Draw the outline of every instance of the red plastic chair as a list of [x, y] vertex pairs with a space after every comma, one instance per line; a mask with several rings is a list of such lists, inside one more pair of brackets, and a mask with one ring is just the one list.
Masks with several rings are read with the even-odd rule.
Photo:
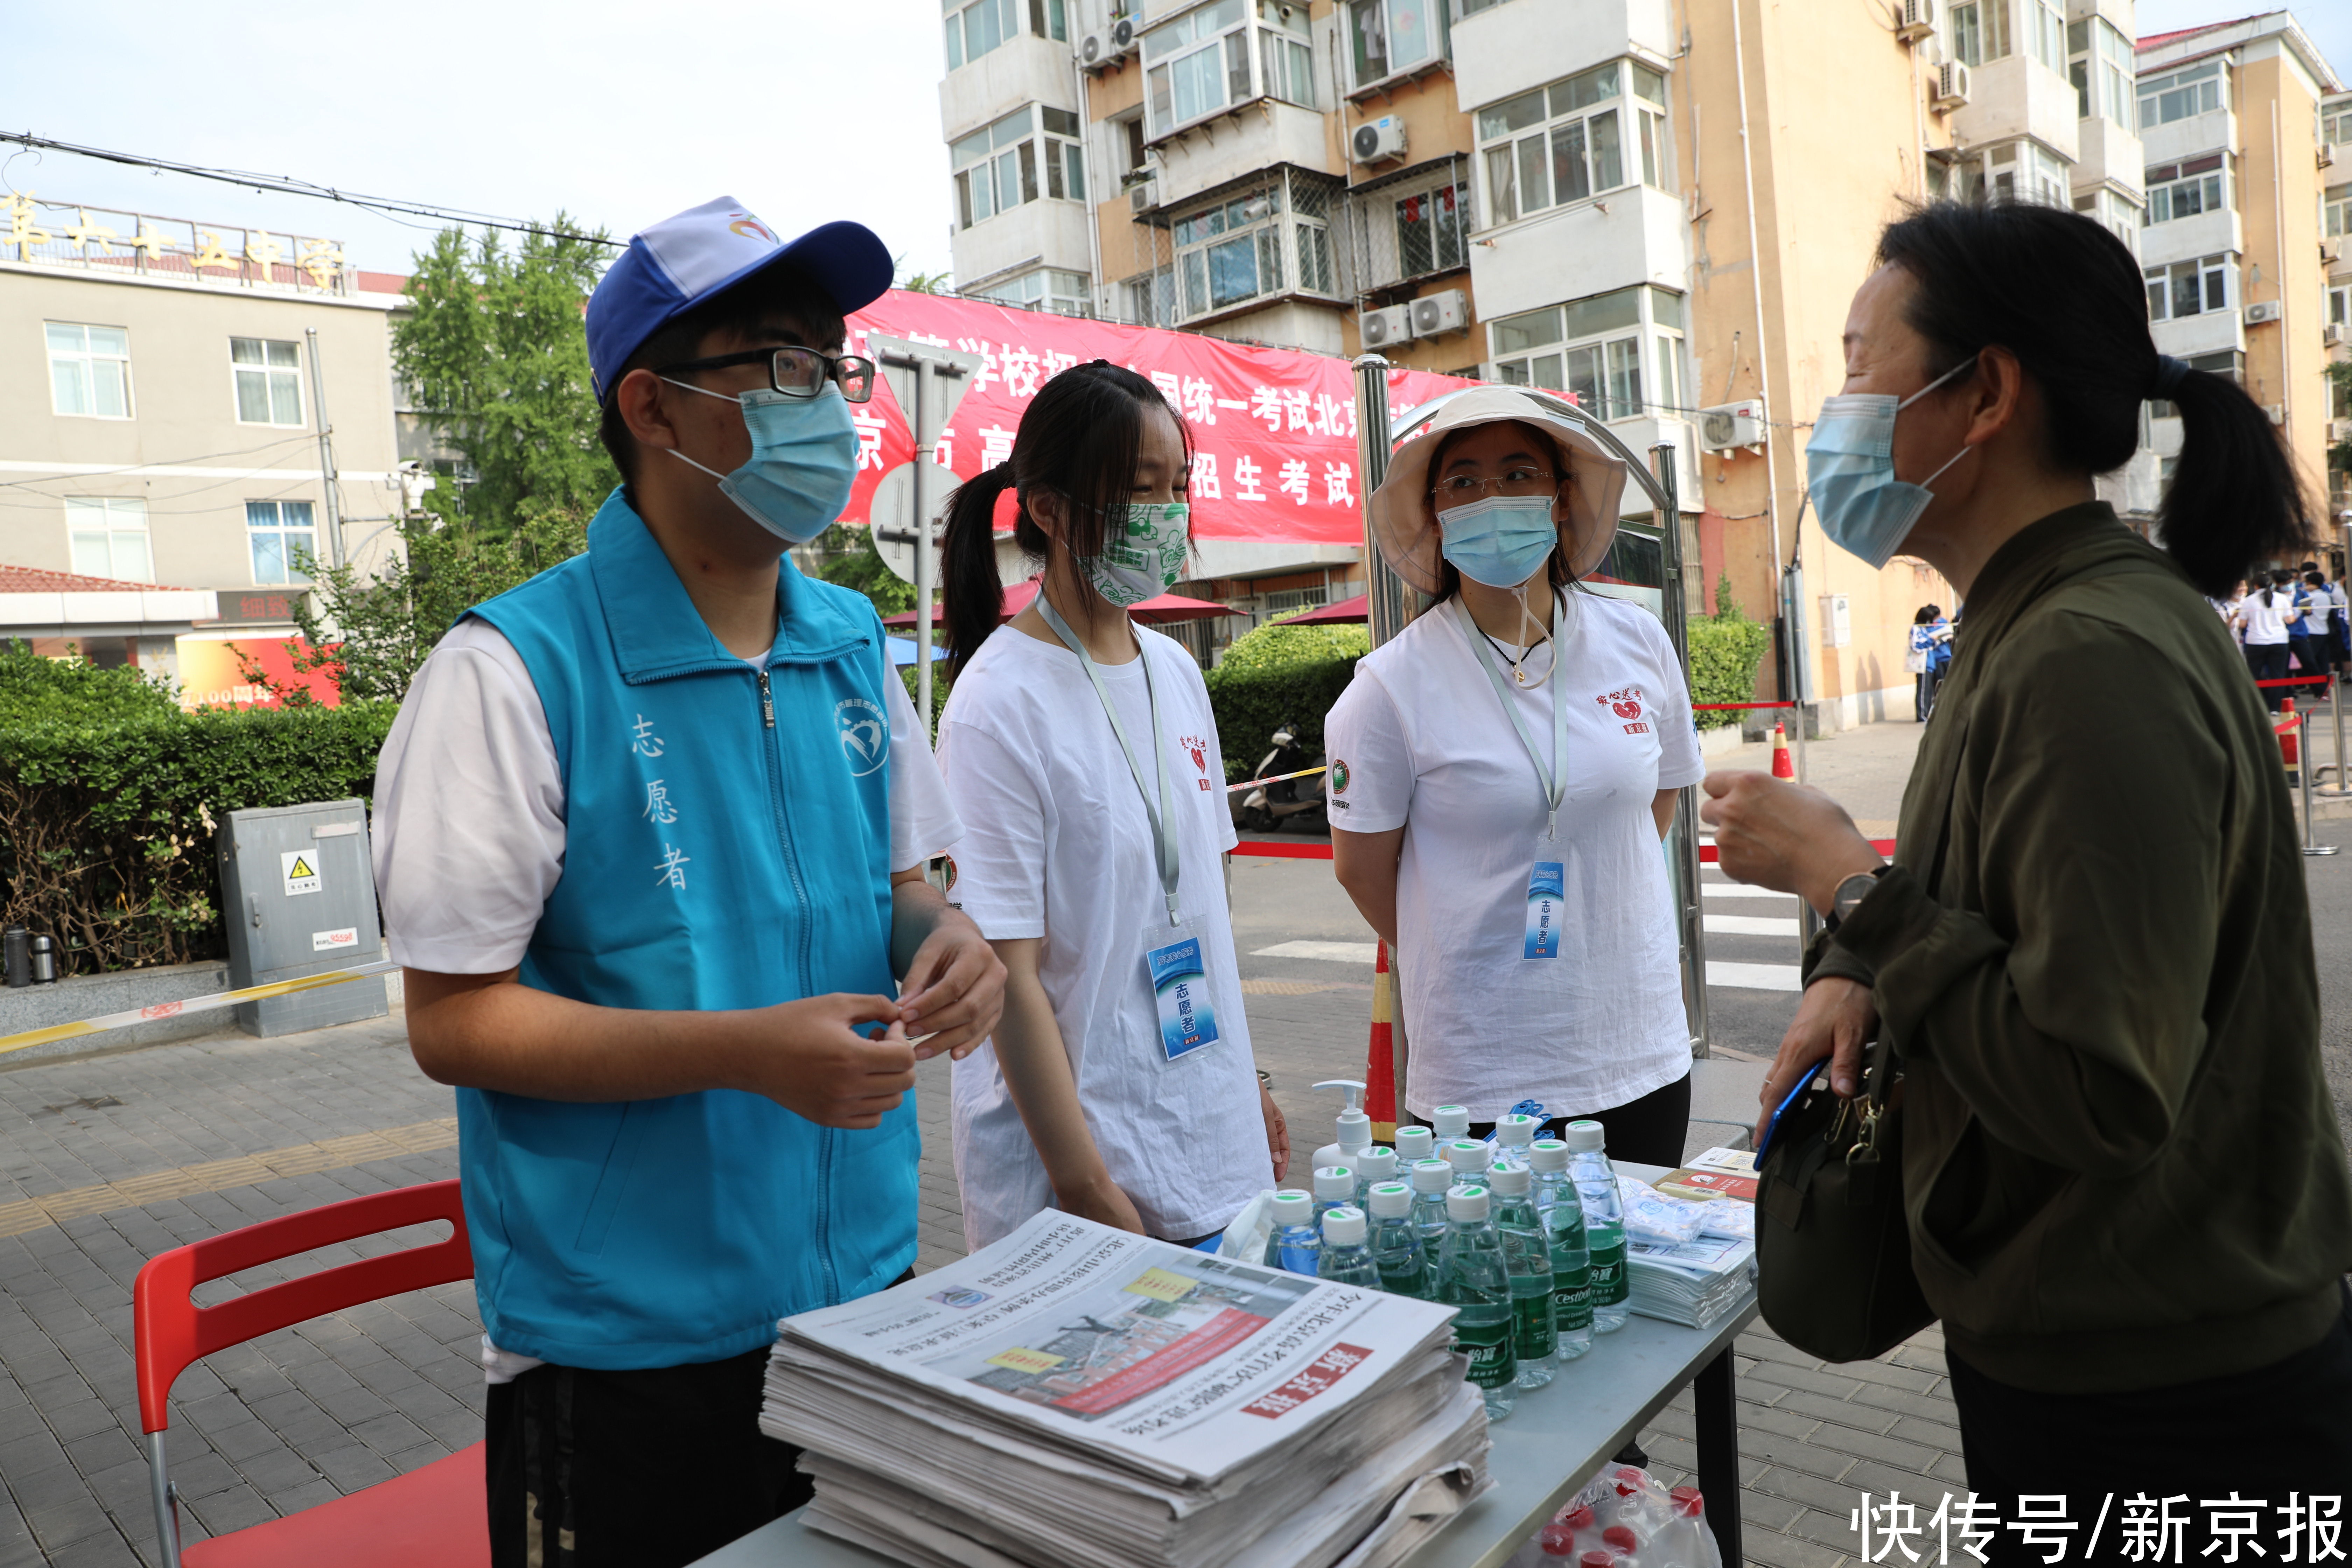
[[[142, 1267], [134, 1288], [135, 1363], [151, 1487], [164, 1568], [312, 1568], [327, 1563], [344, 1568], [487, 1568], [489, 1562], [483, 1447], [480, 1443], [406, 1474], [299, 1513], [180, 1548], [175, 1494], [167, 1476], [163, 1439], [171, 1387], [188, 1364], [220, 1349], [343, 1308], [472, 1276], [472, 1262], [457, 1181], [450, 1180], [354, 1198], [244, 1227], [159, 1255]], [[226, 1275], [339, 1242], [438, 1219], [452, 1221], [455, 1233], [445, 1240], [344, 1264], [199, 1309], [190, 1300], [194, 1287]]]

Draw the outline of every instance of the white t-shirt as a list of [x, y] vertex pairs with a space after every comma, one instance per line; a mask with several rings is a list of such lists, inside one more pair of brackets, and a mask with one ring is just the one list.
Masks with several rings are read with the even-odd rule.
[[[445, 635], [413, 680], [379, 758], [372, 833], [374, 868], [390, 957], [405, 967], [444, 973], [493, 973], [518, 966], [562, 868], [566, 837], [565, 797], [558, 756], [529, 669], [508, 639], [482, 618], [468, 616]], [[946, 848], [961, 832], [915, 713], [899, 680], [885, 682], [894, 764], [890, 773], [891, 868], [910, 870]], [[484, 1334], [480, 1349], [487, 1383], [506, 1384], [541, 1362], [498, 1348]], [[745, 661], [765, 668], [765, 656]]]
[[[2282, 589], [2263, 589], [2251, 592], [2240, 605], [2238, 614], [2245, 633], [2244, 641], [2248, 646], [2276, 646], [2285, 644], [2291, 639], [2287, 618], [2294, 614], [2291, 592]], [[2274, 595], [2279, 602], [2271, 603]]]
[[[1692, 1064], [1668, 870], [1650, 807], [1657, 791], [1694, 784], [1705, 774], [1684, 678], [1662, 625], [1643, 608], [1608, 596], [1576, 594], [1560, 669], [1545, 646], [1528, 657], [1527, 688], [1503, 680], [1549, 767], [1553, 731], [1550, 681], [1566, 681], [1568, 780], [1553, 843], [1541, 843], [1548, 811], [1531, 758], [1475, 658], [1496, 656], [1471, 644], [1451, 603], [1433, 607], [1363, 660], [1325, 723], [1332, 823], [1340, 830], [1371, 834], [1403, 826], [1397, 900], [1398, 958], [1410, 1045], [1406, 1107], [1425, 1117], [1437, 1104], [1464, 1104], [1475, 1121], [1495, 1120], [1523, 1098], [1542, 1102], [1546, 1116], [1581, 1115], [1623, 1104], [1685, 1077]], [[1562, 866], [1561, 920], [1556, 957], [1525, 957], [1530, 874], [1539, 860]]]
[[[952, 850], [957, 877], [950, 895], [992, 941], [1043, 937], [1039, 973], [1066, 1048], [1088, 1127], [1108, 1171], [1155, 1236], [1183, 1240], [1217, 1230], [1273, 1179], [1223, 879], [1222, 853], [1235, 843], [1215, 726], [1199, 667], [1179, 643], [1137, 626], [1160, 712], [1158, 742], [1167, 755], [1183, 912], [1201, 944], [1220, 1040], [1167, 1062], [1144, 952], [1171, 940], [1152, 837], [1140, 793], [1096, 692], [1074, 653], [1007, 626], [991, 636], [956, 682], [940, 730], [940, 763], [965, 835]], [[968, 1243], [977, 1250], [1054, 1204], [1048, 1177], [1002, 1076], [991, 1042], [954, 1067], [954, 1149]], [[1143, 660], [1097, 668], [1156, 794]]]
[[[391, 958], [407, 967], [445, 973], [489, 973], [518, 966], [563, 867], [566, 806], [558, 757], [538, 694], [521, 658], [505, 637], [481, 617], [467, 617], [443, 637], [412, 683], [380, 756], [373, 833], [375, 870]], [[961, 831], [910, 701], [896, 678], [885, 682], [894, 766], [890, 769], [891, 868], [908, 870], [945, 849]], [[765, 657], [745, 662], [764, 668]]]

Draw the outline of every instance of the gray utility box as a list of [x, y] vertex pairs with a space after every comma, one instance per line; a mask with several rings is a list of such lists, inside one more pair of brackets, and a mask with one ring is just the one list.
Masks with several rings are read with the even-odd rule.
[[[218, 839], [225, 915], [230, 946], [230, 986], [238, 988], [293, 979], [379, 961], [383, 956], [365, 808], [359, 799], [230, 812]], [[237, 1005], [237, 1022], [247, 1034], [273, 1037], [388, 1015], [386, 977], [379, 975]]]

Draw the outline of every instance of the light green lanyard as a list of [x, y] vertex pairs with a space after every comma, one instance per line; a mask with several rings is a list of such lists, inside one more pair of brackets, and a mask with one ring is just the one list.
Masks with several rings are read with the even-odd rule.
[[1170, 789], [1164, 746], [1159, 731], [1156, 698], [1147, 655], [1139, 642], [1139, 658], [1142, 664], [1152, 733], [1152, 749], [1158, 763], [1158, 806], [1155, 812], [1150, 789], [1119, 715], [1100, 678], [1095, 663], [1040, 588], [1035, 602], [1043, 618], [1078, 659], [1094, 688], [1124, 754], [1142, 799], [1153, 837], [1159, 869], [1171, 926], [1181, 925], [1178, 848], [1171, 824]]
[[1556, 840], [1556, 816], [1566, 788], [1565, 677], [1561, 667], [1564, 633], [1565, 595], [1555, 593], [1552, 621], [1553, 662], [1550, 675], [1553, 722], [1553, 763], [1548, 770], [1541, 755], [1485, 644], [1486, 639], [1459, 595], [1453, 602], [1475, 659], [1486, 675], [1507, 715], [1532, 762], [1548, 806], [1547, 841]]

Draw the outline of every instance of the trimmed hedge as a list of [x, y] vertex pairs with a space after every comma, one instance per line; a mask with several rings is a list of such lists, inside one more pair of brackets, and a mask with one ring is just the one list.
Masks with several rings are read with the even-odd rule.
[[1358, 660], [1370, 651], [1369, 631], [1360, 625], [1264, 626], [1235, 640], [1206, 679], [1229, 784], [1246, 779], [1280, 724], [1293, 723], [1300, 745], [1310, 754], [1321, 752], [1324, 719], [1351, 679]]
[[[1716, 616], [1691, 619], [1687, 630], [1693, 703], [1742, 703], [1754, 700], [1760, 664], [1771, 643], [1771, 628], [1746, 618], [1730, 595], [1727, 583], [1718, 588], [1718, 611]], [[1738, 723], [1741, 715], [1735, 711], [1704, 711], [1694, 714], [1697, 729], [1706, 730]]]
[[226, 953], [215, 846], [216, 828], [229, 811], [372, 795], [377, 753], [397, 710], [394, 704], [352, 702], [338, 708], [182, 710], [133, 671], [100, 671], [38, 658], [19, 646], [0, 653], [0, 924], [20, 924], [57, 938], [72, 973], [192, 962]]

